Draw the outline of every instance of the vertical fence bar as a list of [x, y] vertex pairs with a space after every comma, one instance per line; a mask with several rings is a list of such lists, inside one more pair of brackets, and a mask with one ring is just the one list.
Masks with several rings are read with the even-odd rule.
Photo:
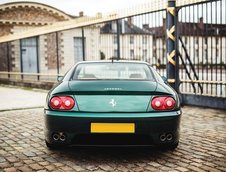
[[[22, 50], [22, 40], [21, 39], [19, 40], [20, 46], [20, 63], [21, 73], [24, 73], [23, 72], [23, 63]], [[24, 77], [23, 74], [21, 74], [21, 79], [23, 80]]]
[[[141, 46], [142, 48], [141, 43], [142, 38], [141, 33], [137, 33], [140, 34], [135, 36], [136, 38], [134, 39], [138, 41], [138, 42], [137, 46], [140, 48], [137, 48], [138, 52], [137, 53], [137, 58], [138, 60], [142, 60], [142, 55], [141, 57], [142, 52], [141, 54]], [[140, 25], [141, 24], [143, 19], [142, 20], [142, 16], [139, 16], [139, 21], [138, 19], [137, 24], [139, 27]], [[136, 26], [136, 23], [134, 23], [135, 24]]]
[[[200, 54], [199, 56], [200, 52], [200, 47], [199, 49], [200, 45], [200, 39], [199, 41], [200, 36], [200, 32], [199, 34], [197, 29], [196, 31], [197, 41], [197, 48], [196, 46], [197, 50], [196, 48], [197, 55], [196, 53], [197, 61], [197, 65], [196, 63], [197, 69], [196, 67], [197, 71], [197, 73], [199, 80], [200, 78], [199, 64], [200, 62]], [[199, 7], [201, 6], [197, 5], [196, 7], [198, 7], [196, 9], [198, 21], [197, 20], [198, 26], [200, 24], [201, 26], [202, 19], [203, 18], [199, 17]], [[202, 31], [202, 28], [201, 29]], [[200, 91], [201, 93], [201, 90]]]
[[[185, 30], [182, 25], [183, 30], [185, 34], [185, 43], [187, 47], [188, 50], [187, 50], [189, 53], [190, 49], [189, 43], [190, 39], [189, 35], [187, 35]], [[185, 7], [185, 24], [188, 20], [188, 18], [186, 17], [188, 17], [190, 13], [189, 12], [189, 7]], [[189, 87], [189, 83], [185, 83], [185, 90], [187, 91]], [[187, 76], [185, 72], [184, 80], [185, 79], [189, 78], [188, 77], [188, 74]], [[185, 64], [187, 67], [187, 60], [185, 57]]]
[[[194, 46], [191, 46], [192, 42], [192, 38], [190, 34], [192, 33], [188, 33], [188, 49], [189, 57], [191, 60], [192, 52], [192, 47]], [[189, 14], [191, 14], [191, 6], [189, 6], [188, 9], [188, 15], [189, 13], [188, 18], [188, 27], [189, 27], [191, 31], [190, 32], [193, 30], [192, 26], [192, 22], [191, 17], [193, 17]], [[188, 83], [188, 89], [190, 93], [191, 91], [191, 83]], [[191, 74], [191, 67], [189, 62], [188, 60], [189, 67], [189, 71]], [[188, 59], [189, 58], [186, 58], [186, 62]], [[188, 75], [187, 78], [188, 79], [189, 79]], [[187, 67], [187, 64], [186, 65]]]
[[120, 25], [119, 20], [116, 20], [117, 30], [117, 58], [119, 61], [120, 57]]
[[[209, 46], [208, 41], [209, 43], [208, 38], [208, 12], [207, 7], [208, 9], [208, 2], [205, 7], [206, 7], [206, 18], [205, 33], [205, 41], [206, 47], [205, 52], [206, 50], [206, 57], [205, 55], [206, 61], [206, 73], [203, 73], [207, 76], [205, 77], [208, 82], [208, 77], [209, 73], [208, 70], [209, 64], [208, 65], [209, 61], [209, 60], [208, 56], [209, 58], [209, 54], [208, 50], [209, 48], [208, 44]], [[207, 82], [206, 87], [206, 91], [204, 92], [208, 93], [208, 90], [207, 92], [209, 85]]]
[[[9, 73], [10, 71], [10, 60], [9, 47], [9, 42], [5, 43], [7, 44], [7, 69]], [[10, 78], [10, 74], [8, 74], [8, 78]]]
[[57, 74], [59, 74], [59, 52], [58, 39], [58, 32], [56, 32], [56, 56], [57, 60], [56, 58], [57, 62]]
[[[211, 75], [210, 77], [212, 81], [213, 79], [213, 66], [214, 68], [213, 63], [213, 40], [214, 32], [211, 31], [213, 27], [213, 5], [211, 1], [210, 6], [211, 11], [210, 22], [211, 22], [209, 31], [210, 33], [209, 32], [210, 36], [211, 51], [210, 54], [211, 52], [210, 57], [210, 62], [211, 60], [210, 65], [210, 71]], [[211, 92], [211, 96], [213, 93], [213, 85], [214, 84], [210, 83]]]
[[178, 65], [177, 62], [178, 61], [176, 58], [176, 45], [175, 43], [176, 39], [175, 34], [176, 36], [176, 29], [175, 25], [176, 21], [175, 22], [176, 8], [176, 1], [174, 0], [168, 0], [167, 15], [167, 57], [168, 61], [167, 68], [167, 76], [169, 84], [178, 92], [178, 78], [176, 77], [176, 73], [178, 73], [178, 71], [176, 71], [176, 65]]
[[[220, 69], [219, 67], [220, 73], [220, 77], [219, 77], [222, 82], [223, 79], [223, 67], [224, 69], [223, 63], [224, 65], [223, 60], [223, 58], [222, 51], [223, 53], [222, 49], [223, 49], [222, 45], [223, 33], [220, 33], [219, 38], [220, 44], [219, 48], [220, 48], [219, 54], [220, 52]], [[220, 1], [220, 25], [224, 24], [223, 23], [222, 20], [223, 13], [222, 15], [222, 7], [223, 9], [222, 5], [222, 1]], [[220, 96], [223, 96], [223, 85], [224, 84], [220, 85]]]
[[[224, 22], [226, 22], [226, 9], [224, 13], [225, 16], [224, 17], [225, 21]], [[226, 58], [224, 55], [224, 59], [223, 62], [224, 60], [224, 65], [226, 65]], [[226, 74], [224, 71], [224, 79], [226, 82]], [[225, 72], [226, 68], [225, 70], [226, 66], [223, 66], [225, 67], [221, 70], [223, 71], [224, 70]], [[224, 36], [224, 41], [226, 45], [226, 39]], [[225, 2], [224, 6], [226, 6], [226, 1], [223, 2]], [[226, 97], [226, 90], [224, 94], [225, 94]], [[225, 87], [223, 88], [226, 88], [226, 84]], [[223, 21], [221, 22], [223, 23]], [[223, 14], [222, 13], [222, 15], [223, 15]], [[222, 48], [223, 48], [223, 47], [222, 46]], [[223, 57], [223, 54], [222, 55]]]
[[[190, 57], [191, 57], [190, 59], [192, 62], [194, 66], [195, 71], [196, 69], [196, 60], [195, 62], [196, 56], [196, 35], [195, 30], [196, 30], [193, 26], [192, 28], [192, 32], [194, 32], [190, 34], [193, 35], [193, 41], [192, 39], [193, 45], [193, 52]], [[196, 14], [195, 11], [195, 5], [192, 6], [192, 10], [193, 16], [192, 21], [191, 23], [193, 23], [190, 25], [195, 26], [196, 21], [195, 20], [196, 15], [194, 14]], [[197, 93], [195, 88], [194, 90], [195, 95]], [[195, 87], [195, 85], [193, 86]]]
[[[153, 57], [155, 58], [152, 58], [152, 65], [154, 62], [156, 66], [157, 62], [157, 52], [156, 39], [157, 39], [156, 32], [154, 32], [153, 39]], [[153, 21], [152, 26], [153, 28], [156, 27], [155, 22], [154, 24], [155, 18], [154, 17], [155, 13], [151, 13], [151, 21]], [[161, 71], [159, 70], [161, 69], [157, 68], [159, 72]]]
[[[160, 65], [162, 63], [161, 58], [162, 58], [161, 55], [161, 46], [162, 48], [161, 40], [162, 42], [161, 38], [162, 34], [161, 36], [158, 32], [157, 35], [157, 40], [155, 40], [159, 42], [156, 42], [157, 52], [158, 53], [157, 56], [157, 61], [161, 62], [160, 63]], [[161, 13], [157, 12], [155, 16], [156, 24], [156, 28], [160, 28], [160, 26], [159, 22], [160, 18], [159, 14]], [[160, 68], [161, 71], [161, 67], [160, 66], [162, 65], [159, 66]]]
[[83, 61], [85, 61], [85, 39], [84, 32], [84, 28], [82, 26], [82, 49], [83, 57]]
[[[203, 4], [201, 4], [202, 8], [201, 12], [202, 14], [203, 19], [202, 34], [201, 33], [202, 39], [202, 55], [201, 53], [202, 60], [201, 58], [202, 64], [201, 62], [202, 75], [201, 80], [204, 80], [204, 62], [205, 56], [204, 58], [205, 54], [205, 30], [204, 26], [205, 28], [204, 21], [205, 21], [204, 18], [204, 12], [203, 7], [204, 9]], [[202, 88], [204, 88], [204, 84], [202, 82]]]
[[[218, 60], [218, 53], [219, 55], [218, 50], [218, 46], [219, 38], [218, 40], [219, 31], [220, 27], [219, 27], [216, 32], [215, 39], [215, 58], [216, 56], [215, 65], [215, 78], [216, 82], [218, 79], [217, 75], [218, 71], [218, 64], [217, 66]], [[217, 17], [218, 13], [217, 12], [218, 2], [216, 1], [214, 5], [215, 5], [215, 16], [216, 14], [215, 18], [215, 22], [217, 26], [218, 24], [218, 15]], [[218, 89], [218, 84], [215, 84], [215, 93], [216, 97], [218, 94], [218, 90], [217, 87]]]
[[[37, 35], [36, 40], [36, 47], [37, 61], [37, 73], [40, 73], [39, 62], [39, 39]], [[38, 75], [37, 78], [37, 80], [40, 80], [40, 75]]]

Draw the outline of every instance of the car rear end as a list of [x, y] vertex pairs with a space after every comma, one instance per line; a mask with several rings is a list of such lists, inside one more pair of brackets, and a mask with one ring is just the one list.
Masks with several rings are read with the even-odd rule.
[[152, 144], [173, 146], [177, 145], [179, 138], [179, 131], [181, 112], [178, 98], [176, 93], [168, 86], [163, 82], [158, 80], [154, 73], [146, 64], [128, 63], [120, 63], [112, 64], [108, 62], [101, 64], [101, 70], [93, 67], [93, 63], [89, 64], [84, 63], [84, 66], [76, 66], [71, 73], [71, 77], [65, 80], [50, 92], [47, 98], [47, 103], [45, 111], [46, 140], [49, 145], [79, 144], [118, 145], [152, 145]]

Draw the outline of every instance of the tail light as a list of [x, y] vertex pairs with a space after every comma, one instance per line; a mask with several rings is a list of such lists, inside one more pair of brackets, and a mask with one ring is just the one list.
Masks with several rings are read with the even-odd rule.
[[156, 110], [172, 110], [175, 106], [176, 102], [175, 101], [172, 97], [168, 97], [164, 96], [165, 97], [156, 97], [152, 99], [151, 104], [152, 108]]
[[74, 106], [75, 102], [73, 98], [69, 96], [53, 96], [55, 97], [51, 98], [50, 103], [51, 108], [53, 109], [68, 110], [72, 109]]

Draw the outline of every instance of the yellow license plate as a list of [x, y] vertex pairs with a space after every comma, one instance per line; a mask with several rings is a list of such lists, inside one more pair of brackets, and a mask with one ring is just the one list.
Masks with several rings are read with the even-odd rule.
[[89, 132], [94, 133], [135, 133], [135, 124], [133, 123], [91, 123], [91, 131]]

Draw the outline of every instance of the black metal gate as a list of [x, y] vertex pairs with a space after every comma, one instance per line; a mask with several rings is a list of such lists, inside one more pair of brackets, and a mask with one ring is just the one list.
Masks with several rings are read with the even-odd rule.
[[[56, 32], [56, 62], [57, 74], [59, 74], [59, 69], [64, 64], [59, 62], [59, 56], [64, 54], [64, 46], [60, 46], [59, 42], [64, 43], [64, 30], [75, 29], [81, 29], [81, 34], [76, 38], [72, 36], [66, 39], [74, 40], [75, 46], [70, 50], [74, 52], [74, 57], [64, 57], [65, 63], [67, 62], [66, 58], [77, 58], [76, 61], [85, 60], [93, 60], [97, 59], [106, 60], [117, 57], [118, 59], [135, 60], [140, 60], [145, 61], [154, 66], [161, 75], [167, 75], [169, 84], [181, 95], [182, 102], [186, 104], [197, 105], [226, 109], [226, 0], [163, 0], [154, 0], [135, 8], [116, 12], [104, 15], [100, 14], [92, 18], [82, 18], [75, 22], [73, 21], [63, 22], [55, 27], [51, 26], [45, 31], [41, 30], [36, 33], [27, 33], [23, 36], [13, 35], [18, 39], [52, 33]], [[41, 67], [39, 71], [39, 60], [36, 61], [35, 49], [30, 58], [24, 53], [28, 51], [22, 45], [21, 50], [21, 54], [23, 61], [21, 65], [22, 72], [36, 72], [43, 71]], [[3, 64], [0, 67], [2, 68], [0, 73], [10, 75], [11, 66], [9, 62], [10, 59], [15, 59], [16, 53], [13, 58], [9, 57], [11, 53], [10, 48], [10, 43], [0, 45], [0, 52], [5, 58], [0, 60]], [[8, 42], [5, 39], [0, 37], [0, 42]], [[58, 31], [62, 32], [60, 40], [58, 38]], [[37, 68], [35, 64], [30, 68], [30, 64], [37, 63]], [[35, 42], [42, 45], [46, 42]], [[27, 63], [25, 59], [34, 61]], [[8, 41], [14, 41], [9, 36]], [[89, 57], [89, 51], [94, 55]], [[32, 45], [32, 41], [28, 41], [29, 45]], [[8, 72], [3, 72], [6, 68]], [[24, 68], [29, 64], [28, 68]]]
[[212, 1], [178, 8], [177, 37], [177, 56], [179, 59], [179, 68], [180, 82], [179, 91], [181, 94], [183, 102], [187, 104], [198, 105], [219, 108], [226, 108], [226, 0], [222, 0], [218, 1]]

